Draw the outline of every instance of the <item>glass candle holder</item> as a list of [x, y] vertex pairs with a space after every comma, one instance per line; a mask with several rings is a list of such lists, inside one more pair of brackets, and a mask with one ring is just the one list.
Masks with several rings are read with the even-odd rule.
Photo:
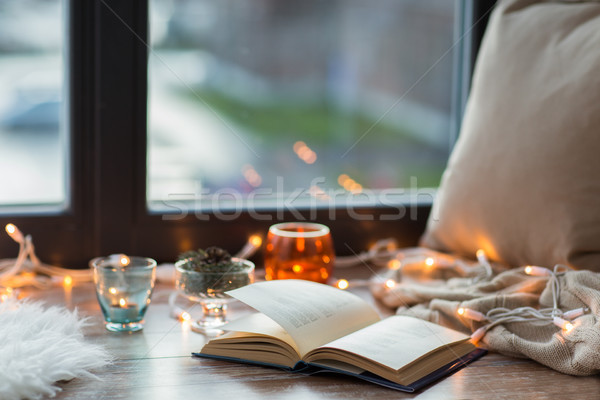
[[270, 227], [265, 247], [264, 259], [265, 263], [265, 276], [266, 280], [285, 279], [303, 279], [322, 283], [326, 283], [333, 271], [335, 256], [329, 228], [325, 225], [314, 223], [295, 222], [277, 224]]
[[128, 257], [124, 255], [101, 257], [91, 261], [98, 300], [104, 317], [106, 329], [116, 332], [129, 332], [141, 330], [143, 326], [143, 319], [148, 306], [151, 300], [151, 295], [154, 287], [156, 274], [156, 261], [150, 258], [136, 257]]
[[247, 260], [233, 257], [229, 266], [211, 266], [204, 270], [195, 268], [190, 259], [178, 260], [175, 265], [176, 273], [176, 286], [179, 292], [190, 300], [200, 304], [203, 312], [202, 317], [191, 324], [192, 331], [213, 335], [217, 335], [224, 332], [218, 328], [227, 322], [227, 303], [231, 298], [225, 292], [247, 285], [254, 282], [254, 273], [255, 265]]

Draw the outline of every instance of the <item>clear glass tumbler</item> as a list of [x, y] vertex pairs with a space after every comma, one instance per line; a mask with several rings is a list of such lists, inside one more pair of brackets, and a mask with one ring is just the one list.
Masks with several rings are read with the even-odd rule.
[[143, 318], [150, 303], [156, 276], [156, 261], [150, 258], [136, 257], [130, 257], [123, 255], [114, 256], [96, 258], [91, 262], [98, 301], [104, 316], [106, 329], [116, 332], [129, 332], [141, 330], [143, 326]]

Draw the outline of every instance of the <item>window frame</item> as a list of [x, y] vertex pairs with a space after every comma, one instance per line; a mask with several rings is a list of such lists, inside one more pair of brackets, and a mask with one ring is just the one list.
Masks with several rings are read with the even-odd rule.
[[[265, 233], [270, 225], [279, 221], [297, 219], [291, 211], [262, 210], [261, 215], [271, 216], [271, 221], [256, 221], [246, 211], [233, 221], [200, 220], [192, 213], [180, 219], [170, 219], [148, 211], [146, 200], [146, 127], [148, 36], [148, 0], [94, 0], [85, 2], [67, 1], [69, 91], [70, 169], [69, 177], [71, 202], [68, 209], [54, 214], [15, 213], [11, 215], [0, 215], [0, 224], [15, 223], [24, 233], [33, 235], [37, 253], [44, 262], [74, 268], [85, 268], [89, 259], [97, 256], [118, 253], [149, 256], [161, 261], [171, 261], [181, 252], [191, 248], [218, 245], [234, 251], [240, 248], [251, 234]], [[413, 204], [400, 204], [396, 206], [356, 207], [349, 212], [343, 208], [301, 212], [309, 219], [331, 226], [337, 254], [350, 254], [361, 251], [378, 239], [394, 236], [401, 246], [415, 246], [424, 229], [431, 209], [431, 201], [419, 199]], [[460, 66], [453, 102], [454, 136], [458, 132], [475, 59], [491, 7], [496, 3], [491, 0], [457, 0], [457, 28], [466, 33], [455, 53], [455, 67]], [[16, 254], [18, 246], [7, 239], [0, 241], [0, 255]], [[406, 214], [400, 219], [381, 219], [382, 216], [398, 214], [402, 208]], [[355, 212], [373, 219], [358, 220], [353, 216]]]

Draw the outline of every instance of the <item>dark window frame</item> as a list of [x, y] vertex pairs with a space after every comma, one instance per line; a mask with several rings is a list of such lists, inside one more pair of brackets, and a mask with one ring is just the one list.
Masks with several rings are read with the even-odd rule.
[[[219, 245], [233, 251], [241, 247], [252, 233], [266, 233], [269, 225], [277, 221], [296, 219], [290, 211], [278, 212], [274, 210], [260, 212], [272, 217], [271, 221], [257, 221], [245, 212], [233, 221], [200, 221], [193, 213], [180, 219], [166, 219], [147, 210], [146, 195], [146, 117], [148, 34], [148, 0], [94, 0], [81, 2], [71, 1], [68, 8], [69, 83], [70, 175], [71, 199], [69, 208], [57, 214], [37, 214], [19, 213], [0, 215], [0, 224], [15, 223], [25, 233], [33, 236], [38, 255], [44, 262], [74, 268], [85, 268], [89, 259], [97, 256], [121, 252], [152, 257], [160, 261], [172, 261], [179, 252], [195, 247]], [[338, 254], [349, 254], [363, 250], [376, 239], [394, 237], [402, 247], [416, 245], [425, 227], [432, 203], [424, 200], [411, 205], [401, 204], [396, 207], [358, 207], [351, 210], [371, 220], [356, 220], [345, 209], [317, 210], [312, 219], [330, 225]], [[491, 0], [457, 0], [458, 25], [468, 31], [455, 54], [462, 65], [457, 93], [467, 93], [475, 58], [487, 21], [488, 12], [495, 2]], [[17, 245], [6, 238], [0, 241], [0, 254], [6, 257], [17, 252]], [[466, 95], [457, 95], [455, 101], [456, 132], [465, 105]], [[381, 216], [398, 214], [402, 209], [405, 213], [401, 219], [382, 220]]]

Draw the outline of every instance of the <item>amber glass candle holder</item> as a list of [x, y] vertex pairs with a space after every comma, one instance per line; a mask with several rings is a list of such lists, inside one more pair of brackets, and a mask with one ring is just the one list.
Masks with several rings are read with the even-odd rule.
[[270, 227], [265, 247], [265, 276], [266, 280], [285, 279], [303, 279], [322, 283], [326, 283], [332, 274], [335, 256], [329, 228], [325, 225], [314, 223], [295, 222], [277, 224]]

